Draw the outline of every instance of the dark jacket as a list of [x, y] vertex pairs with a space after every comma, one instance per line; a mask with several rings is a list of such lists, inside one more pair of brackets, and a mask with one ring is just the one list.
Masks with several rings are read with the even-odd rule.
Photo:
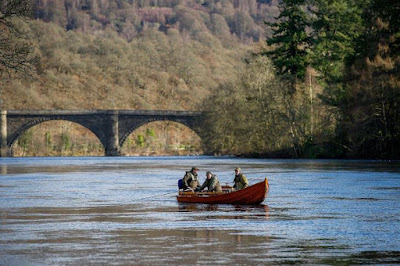
[[192, 172], [193, 171], [187, 171], [183, 179], [183, 188], [184, 190], [189, 188], [196, 189], [200, 184], [198, 179], [198, 175], [197, 174]]
[[206, 179], [200, 189], [201, 190], [203, 190], [206, 186], [208, 189], [208, 191], [213, 192], [218, 191], [222, 191], [222, 188], [216, 175], [212, 175], [210, 179], [206, 178]]

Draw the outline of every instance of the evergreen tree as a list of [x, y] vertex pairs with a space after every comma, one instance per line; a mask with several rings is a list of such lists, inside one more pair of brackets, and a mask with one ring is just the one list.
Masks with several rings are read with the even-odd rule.
[[325, 90], [323, 98], [328, 104], [334, 105], [338, 105], [343, 97], [343, 77], [346, 63], [354, 54], [355, 42], [360, 35], [362, 30], [361, 8], [351, 0], [313, 0], [310, 12], [314, 15], [312, 23], [313, 33], [313, 48], [310, 58], [312, 66], [318, 71], [321, 83]]
[[298, 83], [298, 79], [303, 79], [308, 65], [308, 50], [311, 38], [307, 32], [309, 25], [308, 17], [304, 10], [305, 0], [283, 0], [280, 4], [280, 15], [276, 18], [278, 22], [270, 23], [266, 23], [273, 29], [273, 36], [267, 40], [268, 45], [272, 46], [273, 50], [265, 53], [267, 55], [272, 59], [279, 73], [284, 77], [289, 79], [292, 89], [292, 94], [296, 91]]

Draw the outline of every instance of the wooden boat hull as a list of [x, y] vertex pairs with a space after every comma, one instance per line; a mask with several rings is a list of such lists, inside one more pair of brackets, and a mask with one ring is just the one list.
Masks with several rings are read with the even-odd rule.
[[264, 181], [260, 182], [241, 190], [231, 192], [219, 193], [209, 193], [183, 192], [179, 192], [179, 195], [177, 197], [178, 202], [187, 203], [194, 203], [217, 204], [259, 204], [264, 201], [269, 191], [269, 185], [266, 177]]

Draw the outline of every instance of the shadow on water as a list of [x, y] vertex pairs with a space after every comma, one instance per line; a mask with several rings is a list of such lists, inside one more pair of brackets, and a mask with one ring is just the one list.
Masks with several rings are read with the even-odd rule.
[[336, 257], [332, 258], [321, 259], [320, 262], [324, 264], [328, 264], [330, 265], [334, 264], [341, 265], [353, 265], [357, 264], [361, 265], [370, 264], [389, 265], [400, 264], [400, 251], [386, 251], [388, 252], [371, 251], [359, 252], [359, 253], [339, 258]]

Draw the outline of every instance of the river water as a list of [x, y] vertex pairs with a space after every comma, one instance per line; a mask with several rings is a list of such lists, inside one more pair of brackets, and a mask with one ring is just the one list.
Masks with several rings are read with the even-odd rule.
[[[0, 265], [46, 265], [129, 264], [146, 265], [185, 264], [274, 264], [395, 264], [400, 263], [400, 162], [361, 161], [241, 159], [228, 157], [202, 157], [111, 157], [31, 158], [0, 158]], [[251, 183], [257, 183], [267, 176], [271, 187], [267, 199], [259, 206], [180, 204], [176, 201], [177, 180], [193, 166], [199, 167], [202, 182], [208, 169], [217, 174], [222, 184], [232, 184], [235, 166], [240, 166]]]

